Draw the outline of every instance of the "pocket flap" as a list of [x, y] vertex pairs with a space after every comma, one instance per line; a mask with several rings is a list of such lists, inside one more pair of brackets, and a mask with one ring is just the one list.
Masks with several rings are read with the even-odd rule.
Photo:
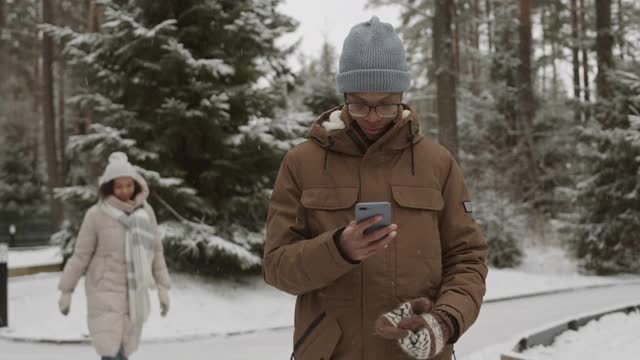
[[430, 187], [422, 187], [398, 185], [391, 185], [394, 199], [400, 206], [404, 207], [429, 210], [441, 210], [444, 206], [444, 201], [441, 192], [437, 189]]
[[339, 340], [342, 335], [342, 331], [336, 319], [328, 314], [323, 314], [318, 318], [319, 322], [316, 323], [314, 327], [311, 327], [301, 336], [305, 337], [294, 351], [294, 356], [295, 360], [329, 360]]
[[358, 192], [357, 187], [346, 187], [324, 188], [317, 187], [313, 188], [308, 188], [303, 190], [301, 198], [301, 202], [304, 207], [314, 209], [329, 210], [333, 210], [349, 208], [353, 206], [357, 200]]

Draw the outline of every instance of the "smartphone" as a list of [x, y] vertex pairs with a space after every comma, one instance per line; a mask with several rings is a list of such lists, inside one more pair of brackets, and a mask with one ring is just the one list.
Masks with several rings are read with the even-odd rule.
[[362, 202], [356, 204], [355, 213], [356, 222], [359, 223], [364, 220], [373, 216], [380, 215], [382, 216], [382, 219], [373, 225], [367, 228], [364, 232], [366, 234], [370, 233], [379, 229], [387, 226], [391, 224], [391, 207], [389, 202]]

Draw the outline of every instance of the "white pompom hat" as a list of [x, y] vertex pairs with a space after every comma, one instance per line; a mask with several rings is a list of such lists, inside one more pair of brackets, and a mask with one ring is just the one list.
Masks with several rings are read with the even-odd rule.
[[127, 155], [122, 152], [113, 152], [109, 157], [109, 163], [105, 169], [104, 173], [99, 180], [99, 187], [110, 181], [116, 178], [121, 177], [130, 177], [136, 179], [139, 177], [135, 169], [128, 161]]

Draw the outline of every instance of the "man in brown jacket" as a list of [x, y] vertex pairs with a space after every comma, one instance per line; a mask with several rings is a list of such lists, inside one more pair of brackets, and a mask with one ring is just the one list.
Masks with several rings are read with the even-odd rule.
[[[263, 273], [266, 283], [298, 297], [296, 302], [293, 358], [300, 360], [351, 360], [450, 359], [454, 343], [476, 321], [485, 291], [487, 244], [471, 214], [471, 204], [460, 168], [447, 150], [420, 134], [417, 117], [402, 101], [402, 94], [409, 86], [404, 47], [391, 26], [374, 18], [352, 28], [344, 43], [337, 79], [338, 91], [345, 94], [345, 105], [322, 114], [311, 126], [309, 140], [292, 148], [284, 158], [272, 193], [268, 214]], [[353, 221], [355, 203], [385, 200], [392, 205], [392, 224], [367, 235], [362, 232], [380, 219], [371, 218], [357, 224]]]

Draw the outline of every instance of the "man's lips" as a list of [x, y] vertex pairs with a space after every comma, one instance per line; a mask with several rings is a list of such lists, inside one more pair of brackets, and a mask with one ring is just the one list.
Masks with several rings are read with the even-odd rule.
[[366, 128], [365, 126], [365, 132], [373, 134], [380, 132], [383, 129], [381, 128]]

